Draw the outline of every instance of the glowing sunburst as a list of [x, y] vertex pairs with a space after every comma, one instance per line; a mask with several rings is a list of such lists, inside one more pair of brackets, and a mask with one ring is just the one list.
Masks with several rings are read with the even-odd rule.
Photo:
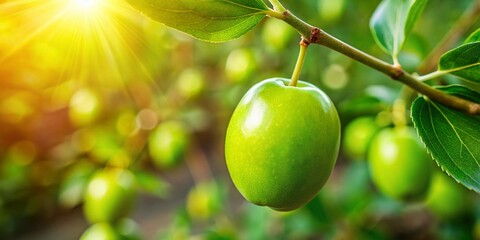
[[99, 1], [95, 0], [72, 0], [73, 4], [78, 7], [79, 7], [80, 10], [87, 11], [93, 10], [97, 7], [99, 6]]
[[[8, 36], [10, 41], [3, 43], [0, 37], [0, 66], [14, 57], [25, 55], [23, 51], [38, 43], [42, 43], [55, 51], [46, 51], [38, 55], [47, 55], [30, 59], [31, 62], [46, 65], [45, 60], [55, 59], [47, 56], [55, 52], [62, 69], [54, 82], [43, 84], [48, 86], [57, 85], [65, 81], [74, 79], [78, 85], [88, 84], [98, 86], [111, 86], [121, 89], [127, 81], [140, 78], [153, 81], [145, 63], [141, 61], [138, 55], [138, 48], [145, 45], [141, 23], [146, 20], [122, 0], [19, 0], [15, 1], [8, 1], [0, 5], [0, 36]], [[12, 23], [11, 33], [2, 28], [3, 23]]]

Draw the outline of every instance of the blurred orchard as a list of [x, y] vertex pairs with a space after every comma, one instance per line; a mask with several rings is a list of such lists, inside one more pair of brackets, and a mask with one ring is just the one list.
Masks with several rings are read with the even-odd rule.
[[[120, 0], [44, 0], [2, 0], [0, 8], [0, 239], [141, 239], [441, 239], [480, 239], [480, 204], [478, 196], [436, 170], [427, 196], [417, 201], [406, 202], [394, 200], [380, 193], [372, 183], [366, 158], [370, 139], [382, 128], [391, 125], [391, 106], [401, 85], [387, 80], [383, 75], [326, 48], [312, 47], [308, 55], [301, 78], [318, 86], [332, 98], [340, 114], [343, 129], [341, 153], [333, 174], [317, 197], [306, 206], [293, 212], [281, 213], [249, 203], [235, 189], [226, 170], [224, 155], [224, 138], [229, 118], [243, 94], [255, 83], [270, 77], [290, 77], [295, 63], [300, 37], [291, 27], [276, 19], [266, 19], [251, 32], [237, 40], [221, 44], [204, 43], [148, 19]], [[388, 58], [375, 44], [369, 32], [368, 22], [379, 1], [325, 0], [290, 1], [284, 3], [296, 14], [360, 49]], [[430, 1], [413, 34], [399, 59], [416, 67], [472, 1]], [[105, 203], [95, 197], [106, 192], [112, 196]]]

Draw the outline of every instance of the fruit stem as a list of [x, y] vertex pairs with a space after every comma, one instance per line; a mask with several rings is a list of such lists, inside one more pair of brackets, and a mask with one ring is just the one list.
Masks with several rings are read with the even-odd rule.
[[476, 103], [456, 96], [450, 95], [439, 90], [420, 81], [414, 76], [404, 71], [401, 66], [390, 64], [349, 45], [338, 39], [330, 35], [321, 29], [304, 22], [289, 11], [279, 12], [271, 9], [265, 12], [267, 15], [284, 21], [296, 29], [302, 36], [305, 42], [322, 45], [364, 64], [374, 69], [387, 75], [392, 79], [400, 82], [410, 87], [419, 93], [424, 95], [430, 99], [452, 108], [457, 109], [471, 115], [480, 115], [480, 103]]
[[296, 64], [290, 81], [289, 86], [296, 86], [298, 82], [304, 62], [306, 54], [307, 49], [309, 44], [305, 40], [303, 37], [299, 45], [300, 45], [300, 49]]

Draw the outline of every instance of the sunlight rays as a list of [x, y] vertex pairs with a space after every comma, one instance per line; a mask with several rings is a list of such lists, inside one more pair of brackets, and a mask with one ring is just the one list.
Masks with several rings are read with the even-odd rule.
[[[127, 86], [128, 81], [144, 80], [153, 87], [152, 89], [161, 95], [156, 85], [152, 74], [147, 65], [139, 55], [146, 44], [143, 34], [142, 23], [147, 20], [121, 0], [50, 0], [46, 1], [34, 0], [21, 0], [19, 1], [9, 1], [0, 5], [0, 35], [15, 36], [4, 44], [0, 38], [0, 66], [12, 58], [22, 55], [34, 44], [42, 43], [50, 46], [59, 52], [61, 65], [55, 79], [48, 79], [53, 87], [67, 81], [75, 81], [75, 85], [92, 85], [96, 87], [124, 89], [125, 96], [129, 96]], [[32, 58], [28, 60], [34, 62], [45, 58]], [[1, 24], [7, 25], [6, 29], [2, 29]], [[8, 29], [8, 24], [13, 26]], [[50, 54], [48, 51], [42, 54]], [[40, 62], [36, 64], [46, 64]]]
[[102, 1], [96, 0], [72, 0], [73, 4], [81, 10], [88, 12], [91, 11], [95, 11], [98, 6], [98, 4]]

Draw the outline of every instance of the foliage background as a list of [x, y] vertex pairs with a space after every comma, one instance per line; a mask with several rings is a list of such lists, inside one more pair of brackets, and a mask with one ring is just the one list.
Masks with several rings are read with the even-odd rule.
[[[295, 33], [287, 33], [284, 41], [277, 46], [271, 44], [265, 31], [269, 18], [242, 38], [223, 44], [212, 44], [200, 42], [145, 18], [121, 1], [103, 0], [95, 10], [82, 10], [68, 1], [0, 1], [0, 235], [7, 238], [40, 239], [59, 234], [61, 239], [78, 238], [87, 225], [81, 213], [82, 191], [91, 173], [107, 165], [128, 166], [144, 179], [143, 190], [132, 218], [138, 222], [146, 239], [182, 234], [213, 239], [232, 239], [238, 238], [259, 239], [283, 237], [287, 239], [346, 238], [353, 236], [372, 238], [435, 236], [447, 239], [451, 236], [480, 237], [475, 231], [478, 208], [476, 203], [462, 218], [446, 221], [433, 217], [420, 205], [406, 206], [381, 197], [371, 185], [364, 162], [351, 162], [341, 154], [333, 175], [317, 199], [307, 207], [290, 214], [280, 214], [246, 203], [233, 187], [226, 171], [223, 154], [223, 139], [228, 120], [236, 104], [247, 89], [260, 80], [276, 76], [289, 77], [295, 63], [299, 38]], [[327, 49], [316, 46], [310, 48], [301, 78], [321, 87], [337, 105], [344, 127], [355, 117], [386, 112], [396, 96], [400, 86], [383, 75]], [[299, 1], [286, 0], [284, 5], [300, 17], [352, 45], [389, 61], [388, 57], [375, 44], [368, 28], [368, 21], [379, 1], [344, 1], [311, 0]], [[435, 1], [431, 0], [408, 41], [400, 60], [408, 71], [412, 71], [449, 30], [456, 20], [472, 1]], [[157, 125], [170, 120], [180, 121], [188, 126], [191, 142], [183, 160], [178, 166], [166, 169], [155, 167], [145, 148], [149, 134]], [[187, 212], [185, 203], [190, 187], [215, 178], [220, 190], [218, 208], [205, 220], [194, 219]], [[180, 77], [187, 71], [199, 72], [201, 92], [192, 94], [181, 85]], [[248, 56], [228, 66], [228, 60], [235, 52]], [[75, 116], [77, 100], [87, 115]], [[95, 97], [81, 97], [82, 90], [90, 93]], [[335, 4], [340, 4], [338, 13], [334, 14]], [[445, 81], [456, 82], [451, 76]], [[64, 226], [74, 229], [65, 232]]]

